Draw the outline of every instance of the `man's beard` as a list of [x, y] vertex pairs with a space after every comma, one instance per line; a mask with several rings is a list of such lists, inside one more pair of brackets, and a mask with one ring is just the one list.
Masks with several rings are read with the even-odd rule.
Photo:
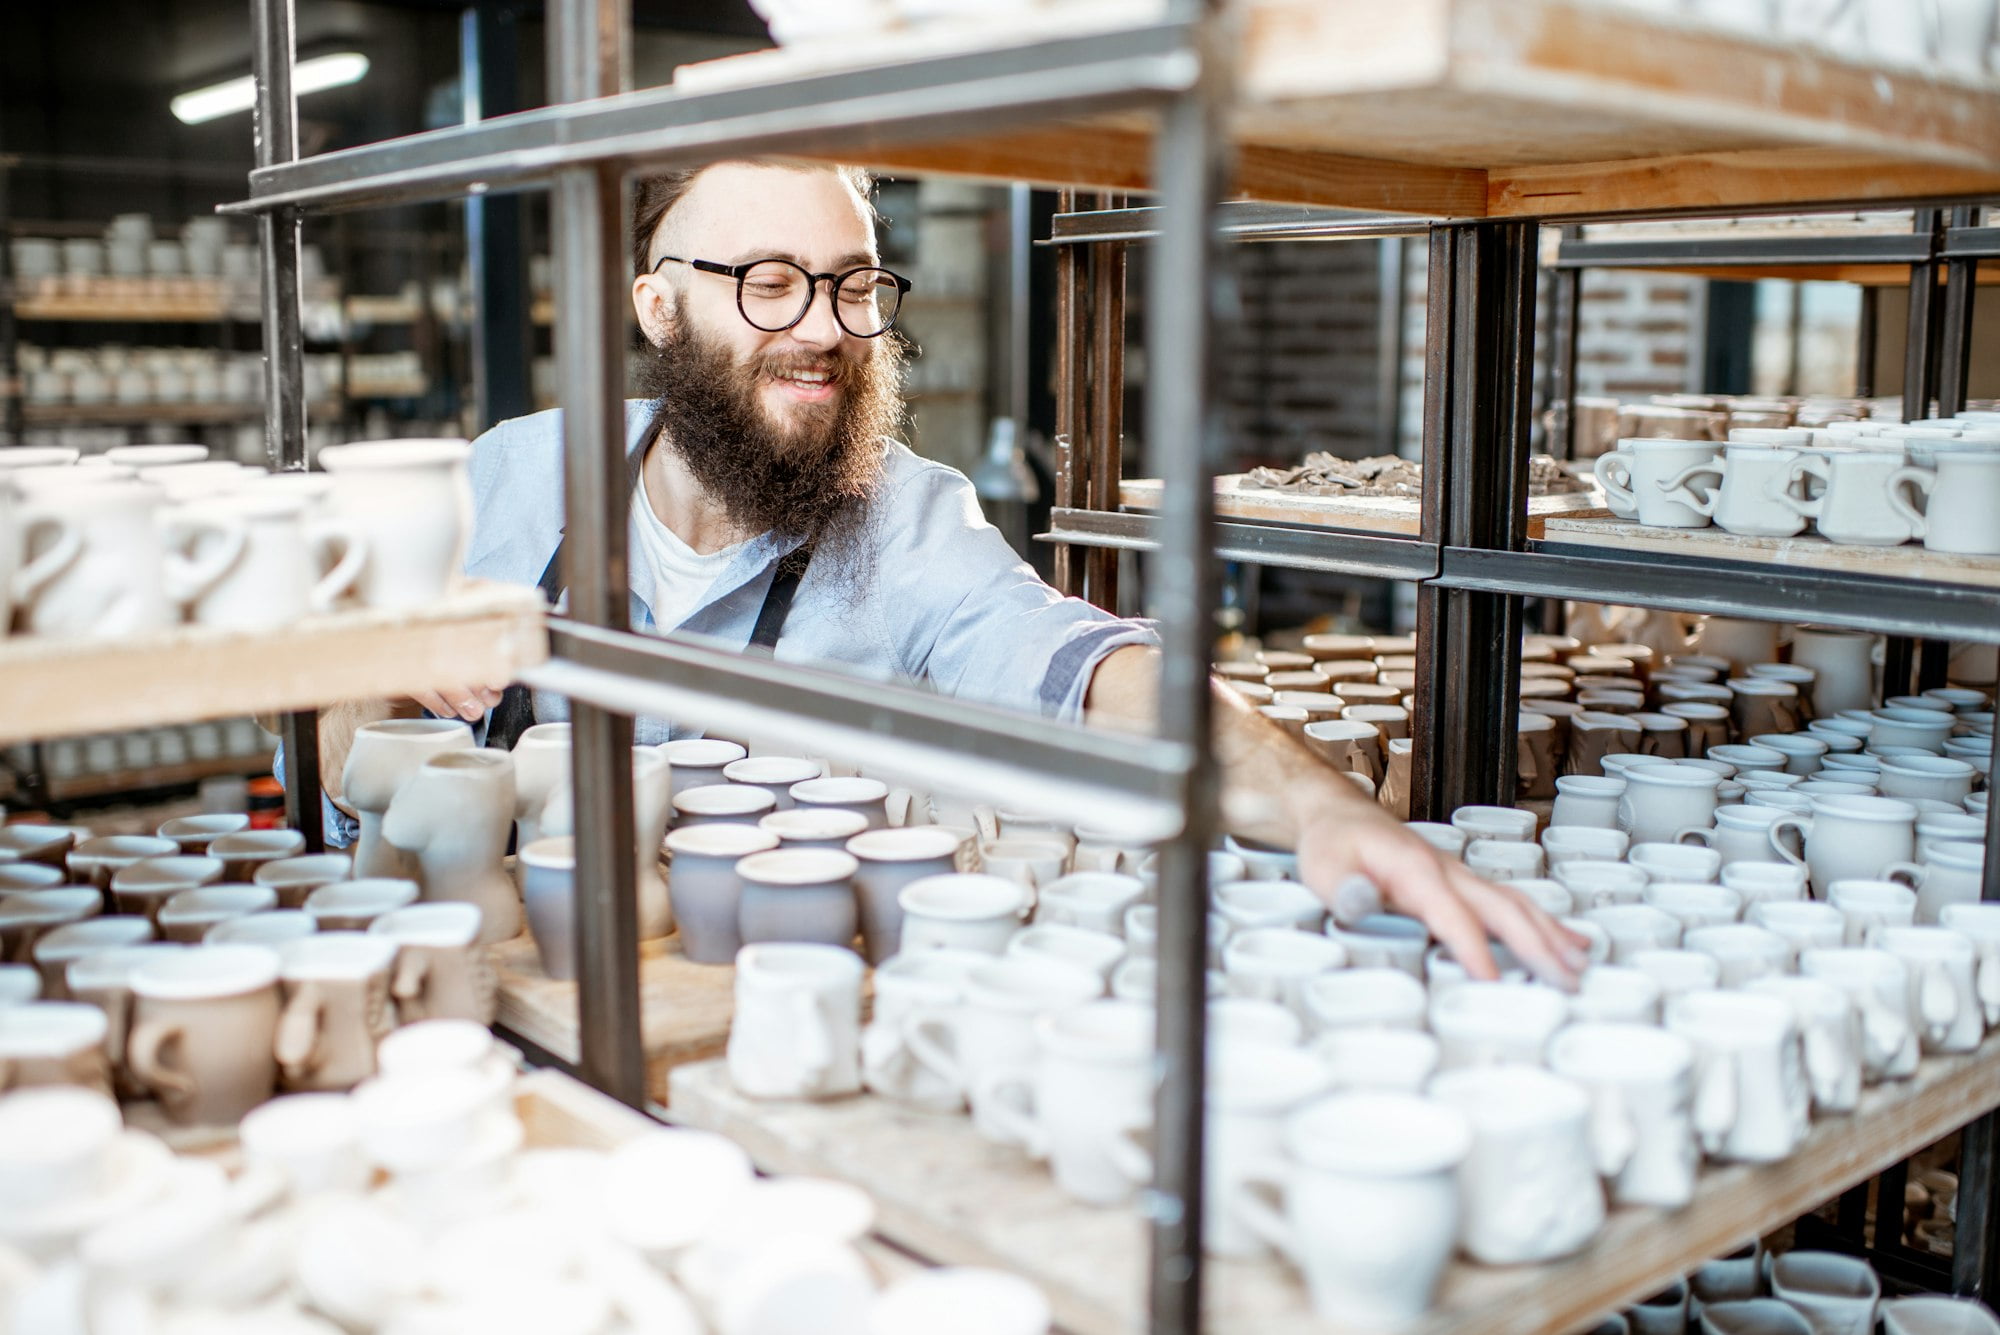
[[[810, 547], [834, 564], [854, 558], [882, 469], [884, 440], [893, 434], [904, 412], [900, 389], [905, 350], [895, 332], [861, 344], [857, 355], [802, 350], [760, 355], [740, 363], [722, 341], [681, 323], [646, 359], [639, 375], [641, 392], [656, 400], [654, 426], [707, 494], [747, 533], [769, 532]], [[771, 376], [818, 370], [831, 376], [836, 395], [824, 403], [796, 405], [789, 424], [775, 420], [759, 397]]]

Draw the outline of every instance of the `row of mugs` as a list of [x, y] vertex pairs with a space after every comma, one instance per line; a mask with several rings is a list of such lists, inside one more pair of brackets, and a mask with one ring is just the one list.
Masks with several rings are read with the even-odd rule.
[[1934, 551], [1981, 555], [2000, 554], [2000, 430], [1959, 431], [1944, 427], [1883, 428], [1870, 434], [1870, 424], [1853, 424], [1855, 430], [1733, 430], [1728, 444], [1670, 439], [1627, 439], [1593, 465], [1613, 513], [1651, 526], [1693, 529], [1714, 525], [1734, 534], [1791, 538], [1809, 527], [1833, 543], [1882, 547], [1917, 541]]
[[1710, 1261], [1688, 1276], [1595, 1328], [1591, 1335], [1852, 1335], [1874, 1335], [1879, 1320], [1887, 1335], [2000, 1335], [2000, 1321], [1978, 1301], [1930, 1294], [1884, 1300], [1881, 1278], [1865, 1258], [1803, 1249], [1771, 1254], [1755, 1241], [1727, 1256]]
[[21, 448], [0, 453], [0, 617], [17, 603], [20, 628], [30, 634], [104, 638], [157, 629], [182, 621], [233, 629], [271, 629], [349, 601], [378, 609], [422, 605], [442, 595], [456, 577], [468, 524], [463, 441], [391, 441], [327, 447], [319, 457], [329, 476], [274, 475], [225, 461], [206, 462], [202, 446], [127, 446], [80, 464]]

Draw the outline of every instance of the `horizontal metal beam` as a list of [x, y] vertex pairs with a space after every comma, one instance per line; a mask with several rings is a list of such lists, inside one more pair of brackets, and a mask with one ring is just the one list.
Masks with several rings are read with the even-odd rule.
[[607, 163], [628, 167], [707, 160], [729, 153], [833, 153], [864, 162], [870, 148], [994, 133], [1023, 123], [1140, 105], [1183, 92], [1193, 84], [1197, 65], [1189, 26], [1160, 22], [1143, 27], [746, 87], [689, 91], [671, 87], [549, 107], [321, 155], [251, 173], [249, 201], [225, 206], [223, 212], [257, 212], [283, 206], [322, 210], [453, 196], [473, 188], [523, 189], [566, 167]]
[[1941, 257], [1947, 260], [2000, 259], [2000, 227], [1981, 227], [1951, 228], [1945, 231]]
[[[1282, 525], [1220, 518], [1214, 522], [1215, 554], [1223, 560], [1390, 580], [1419, 581], [1431, 579], [1438, 571], [1437, 548], [1415, 537], [1403, 538], [1313, 527]], [[1156, 515], [1059, 508], [1051, 512], [1051, 531], [1037, 536], [1040, 541], [1148, 552], [1158, 548]]]
[[[1438, 219], [1322, 207], [1233, 202], [1219, 207], [1220, 231], [1225, 238], [1238, 241], [1342, 240], [1424, 235]], [[1056, 214], [1049, 239], [1037, 244], [1058, 245], [1150, 241], [1159, 236], [1159, 211], [1153, 206]]]
[[680, 640], [613, 631], [556, 619], [550, 623], [551, 660], [522, 675], [528, 685], [626, 714], [690, 721], [721, 735], [780, 735], [804, 749], [907, 776], [934, 788], [1019, 809], [1064, 812], [1067, 819], [1128, 829], [1145, 838], [1167, 838], [1180, 827], [1191, 757], [1187, 748], [1155, 738], [1083, 728], [853, 675], [750, 656]]
[[1849, 236], [1741, 237], [1591, 241], [1566, 239], [1560, 244], [1551, 268], [1640, 268], [1789, 266], [1922, 263], [1932, 258], [1929, 235], [1903, 232]]
[[2000, 642], [2000, 589], [1707, 559], [1667, 559], [1654, 554], [1607, 555], [1602, 548], [1532, 541], [1525, 552], [1501, 552], [1462, 547], [1444, 547], [1436, 583], [1445, 587], [1552, 598], [1566, 598], [1737, 617], [1831, 625], [1913, 637]]

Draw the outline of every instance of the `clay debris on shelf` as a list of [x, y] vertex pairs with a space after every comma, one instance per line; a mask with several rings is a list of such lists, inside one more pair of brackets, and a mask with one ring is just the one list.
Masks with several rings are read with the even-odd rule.
[[[1320, 496], [1416, 498], [1421, 495], [1422, 468], [1418, 462], [1394, 456], [1376, 456], [1360, 459], [1344, 459], [1325, 452], [1313, 452], [1298, 466], [1288, 468], [1260, 467], [1246, 474], [1242, 485], [1247, 489], [1268, 489]], [[1576, 477], [1552, 456], [1536, 455], [1530, 458], [1529, 496], [1561, 495], [1588, 492], [1588, 483]]]

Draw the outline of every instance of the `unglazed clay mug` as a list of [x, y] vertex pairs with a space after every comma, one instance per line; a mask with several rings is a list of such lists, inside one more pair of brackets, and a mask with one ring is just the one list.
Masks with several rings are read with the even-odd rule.
[[444, 752], [471, 748], [475, 744], [470, 727], [457, 719], [392, 719], [364, 724], [356, 730], [343, 773], [343, 799], [359, 816], [359, 834], [354, 853], [353, 872], [356, 877], [381, 876], [409, 877], [417, 868], [407, 854], [382, 838], [382, 821], [397, 791], [427, 758]]
[[728, 1039], [727, 1060], [731, 1080], [742, 1093], [755, 1098], [788, 1099], [839, 1097], [860, 1090], [859, 1019], [863, 961], [849, 949], [823, 943], [767, 943], [746, 945], [737, 957], [735, 988], [736, 1010]]
[[53, 1001], [0, 1008], [0, 1091], [52, 1085], [78, 1086], [110, 1097], [112, 1091], [110, 1067], [106, 1054], [107, 1017], [97, 1006], [76, 1002]]
[[782, 849], [749, 855], [737, 864], [736, 871], [743, 885], [738, 914], [739, 934], [746, 945], [769, 941], [817, 942], [843, 947], [853, 940], [859, 926], [853, 880], [859, 862], [851, 854], [836, 850]]
[[72, 881], [77, 884], [90, 884], [101, 890], [106, 889], [117, 872], [146, 860], [172, 855], [177, 847], [172, 841], [152, 836], [100, 836], [83, 840], [70, 849], [65, 860]]
[[496, 1015], [498, 979], [484, 946], [480, 945], [480, 916], [477, 906], [454, 903], [425, 903], [394, 910], [379, 917], [367, 928], [370, 935], [389, 937], [398, 949], [391, 990], [404, 1025], [430, 1019], [462, 1019], [490, 1025]]
[[668, 833], [665, 844], [671, 854], [670, 891], [674, 903], [682, 951], [687, 959], [702, 964], [730, 964], [743, 943], [738, 922], [743, 885], [735, 865], [745, 857], [778, 848], [779, 838], [755, 825], [720, 822], [711, 824], [685, 825]]
[[269, 887], [241, 884], [216, 884], [179, 892], [162, 905], [156, 918], [162, 939], [188, 944], [200, 943], [209, 930], [219, 923], [233, 918], [266, 911], [276, 907], [276, 894]]
[[233, 1123], [273, 1093], [278, 1071], [273, 1047], [280, 1011], [280, 958], [275, 950], [254, 945], [225, 945], [173, 953], [141, 964], [130, 975], [134, 1017], [126, 1054], [134, 1074], [157, 1096], [168, 1119], [181, 1124]]
[[165, 955], [177, 954], [186, 948], [175, 944], [155, 941], [92, 953], [70, 963], [66, 970], [67, 991], [73, 999], [97, 1006], [106, 1016], [104, 1047], [115, 1088], [122, 1097], [143, 1098], [147, 1092], [132, 1074], [125, 1056], [131, 1024], [133, 998], [128, 979], [138, 966]]
[[1861, 1016], [1848, 994], [1837, 985], [1817, 978], [1785, 976], [1756, 979], [1743, 987], [1745, 992], [1773, 997], [1790, 1005], [1800, 1034], [1802, 1056], [1815, 1111], [1831, 1114], [1851, 1113], [1857, 1107], [1864, 1078], [1864, 1054]]
[[903, 913], [902, 952], [941, 947], [998, 955], [1029, 913], [1032, 892], [1018, 880], [981, 873], [950, 873], [913, 880], [899, 892], [898, 901]]
[[327, 504], [330, 515], [356, 533], [367, 554], [356, 591], [361, 602], [370, 608], [399, 608], [430, 604], [445, 594], [462, 566], [472, 507], [465, 466], [472, 447], [462, 439], [407, 439], [326, 446], [318, 454], [319, 465], [335, 478]]
[[1970, 938], [1950, 928], [1936, 926], [1886, 928], [1880, 935], [1880, 948], [1902, 960], [1909, 974], [1909, 1008], [1917, 1021], [1922, 1051], [1929, 1053], [1964, 1053], [1978, 1048], [1985, 1031], [1983, 1008], [1977, 995], [1975, 946]]
[[348, 854], [335, 852], [278, 859], [259, 866], [251, 877], [253, 883], [270, 887], [276, 892], [281, 909], [302, 909], [308, 896], [321, 887], [352, 878], [352, 859]]
[[1459, 1172], [1464, 1207], [1458, 1232], [1460, 1248], [1481, 1264], [1508, 1265], [1552, 1260], [1582, 1247], [1603, 1222], [1606, 1208], [1590, 1140], [1591, 1101], [1585, 1090], [1573, 1082], [1532, 1067], [1497, 1066], [1444, 1072], [1431, 1083], [1431, 1097], [1461, 1112], [1472, 1126], [1472, 1147]]
[[1152, 1117], [1154, 1012], [1151, 1006], [1132, 1001], [1102, 1000], [1067, 1010], [1042, 1014], [1032, 1021], [1037, 1053], [1030, 1069], [999, 1072], [983, 1093], [986, 1119], [1037, 1159], [1046, 1159], [1059, 1189], [1088, 1204], [1109, 1206], [1129, 1202], [1148, 1178], [1128, 1170], [1130, 1156], [1120, 1156], [1119, 1146], [1126, 1134], [1150, 1127]]
[[68, 999], [67, 967], [76, 960], [102, 951], [143, 943], [153, 939], [156, 932], [151, 921], [140, 915], [114, 915], [95, 917], [57, 927], [39, 938], [32, 950], [33, 962], [41, 977], [40, 996], [51, 1001]]
[[[444, 748], [422, 759], [398, 788], [380, 824], [381, 839], [413, 858], [426, 900], [467, 902], [480, 908], [482, 942], [488, 944], [518, 936], [524, 922], [519, 890], [503, 864], [515, 806], [512, 757], [495, 749]], [[357, 876], [373, 875], [357, 853]]]
[[1701, 528], [1711, 525], [1707, 510], [1713, 509], [1709, 494], [1690, 485], [1703, 471], [1720, 472], [1710, 466], [1718, 457], [1721, 447], [1713, 442], [1639, 438], [1620, 440], [1615, 450], [1598, 457], [1593, 469], [1614, 514], [1654, 527]]
[[178, 855], [148, 859], [115, 872], [110, 885], [110, 895], [114, 911], [123, 914], [143, 915], [155, 920], [164, 903], [180, 892], [219, 882], [223, 874], [223, 865], [220, 860], [204, 856]]
[[270, 862], [300, 856], [306, 849], [305, 837], [297, 831], [286, 829], [246, 830], [220, 836], [210, 842], [206, 855], [224, 863], [222, 881], [237, 883], [253, 882], [255, 872]]
[[[1879, 878], [1890, 865], [1908, 861], [1914, 852], [1916, 808], [1905, 802], [1890, 798], [1836, 794], [1813, 798], [1811, 816], [1788, 815], [1771, 824], [1770, 845], [1787, 861], [1807, 866], [1813, 891], [1824, 898], [1835, 881]], [[1797, 830], [1804, 839], [1805, 857], [1801, 858], [1784, 845], [1780, 836], [1787, 830]]]
[[1428, 1308], [1450, 1255], [1461, 1210], [1459, 1173], [1473, 1145], [1466, 1114], [1435, 1101], [1402, 1094], [1357, 1091], [1320, 1101], [1295, 1114], [1284, 1128], [1285, 1157], [1246, 1174], [1227, 1206], [1229, 1213], [1293, 1260], [1304, 1274], [1315, 1313], [1323, 1320], [1387, 1327], [1415, 1319]]
[[570, 836], [541, 838], [519, 850], [516, 859], [522, 882], [523, 905], [542, 969], [552, 980], [573, 981], [578, 973], [574, 839]]
[[871, 1019], [861, 1035], [862, 1075], [868, 1089], [879, 1096], [934, 1112], [959, 1112], [965, 1108], [965, 1095], [950, 1070], [934, 1070], [924, 1064], [907, 1044], [908, 1029], [920, 1020], [949, 1012], [963, 1002], [965, 979], [971, 968], [993, 957], [941, 948], [893, 956], [876, 966], [873, 977], [874, 997]]
[[1692, 827], [1706, 827], [1713, 823], [1721, 778], [1715, 772], [1682, 762], [1664, 762], [1632, 767], [1625, 774], [1627, 788], [1618, 805], [1618, 826], [1632, 836], [1634, 844], [1671, 842], [1679, 832]]
[[231, 629], [264, 630], [285, 626], [305, 615], [329, 612], [359, 579], [367, 554], [366, 542], [352, 525], [325, 519], [307, 519], [308, 499], [298, 494], [252, 491], [204, 499], [171, 507], [163, 516], [169, 547], [192, 560], [201, 561], [209, 544], [227, 544], [233, 558], [191, 603], [188, 616], [194, 623]]
[[1551, 1070], [1585, 1088], [1591, 1099], [1590, 1132], [1596, 1166], [1615, 1204], [1679, 1208], [1692, 1199], [1699, 1156], [1692, 1125], [1694, 1050], [1684, 1038], [1649, 1025], [1588, 1023], [1571, 1025], [1556, 1036], [1548, 1053]]
[[302, 906], [322, 931], [365, 931], [381, 916], [414, 904], [419, 899], [419, 887], [415, 881], [379, 877], [329, 882], [305, 896]]
[[1429, 1010], [1429, 1025], [1441, 1045], [1441, 1068], [1447, 1072], [1466, 1067], [1512, 1063], [1540, 1065], [1550, 1040], [1568, 1019], [1568, 1008], [1561, 992], [1535, 983], [1472, 981], [1450, 989], [1432, 1000]]
[[296, 1091], [346, 1090], [376, 1072], [375, 1046], [395, 1028], [397, 1017], [390, 995], [391, 973], [398, 949], [393, 939], [356, 932], [323, 932], [279, 945], [281, 988], [284, 1000], [273, 1046], [284, 1088]]
[[1698, 1053], [1694, 1113], [1695, 1130], [1709, 1157], [1740, 1162], [1775, 1162], [1789, 1156], [1807, 1132], [1811, 1100], [1792, 1009], [1777, 998], [1727, 991], [1689, 992], [1666, 1003], [1666, 1028], [1691, 1042]]

